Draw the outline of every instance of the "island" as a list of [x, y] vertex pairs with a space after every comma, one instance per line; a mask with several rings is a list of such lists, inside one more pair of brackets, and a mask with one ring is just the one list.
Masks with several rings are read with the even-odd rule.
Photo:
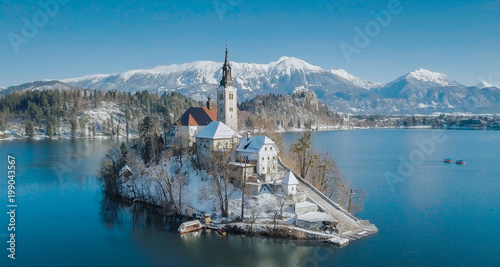
[[[285, 153], [280, 135], [269, 129], [243, 133], [239, 131], [237, 91], [232, 78], [227, 47], [222, 72], [223, 76], [217, 91], [216, 104], [209, 99], [204, 107], [189, 107], [172, 128], [163, 136], [158, 129], [154, 119], [148, 116], [141, 122], [137, 139], [129, 147], [123, 142], [119, 148], [112, 148], [101, 162], [100, 174], [105, 194], [162, 207], [165, 212], [186, 217], [186, 222], [179, 227], [179, 232], [185, 233], [204, 228], [217, 230], [222, 234], [229, 233], [270, 236], [295, 239], [308, 239], [326, 241], [340, 245], [378, 233], [378, 228], [367, 220], [358, 219], [351, 213], [356, 204], [353, 200], [354, 189], [347, 184], [333, 159], [328, 155], [320, 154], [311, 148], [311, 132], [305, 132], [297, 143], [293, 144], [289, 153]], [[343, 203], [335, 202], [332, 198], [343, 201]]]

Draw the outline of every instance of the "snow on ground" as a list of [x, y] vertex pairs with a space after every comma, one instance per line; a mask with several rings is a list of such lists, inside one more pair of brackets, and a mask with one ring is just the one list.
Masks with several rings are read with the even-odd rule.
[[[79, 114], [77, 118], [77, 131], [76, 138], [85, 138], [106, 139], [110, 137], [103, 130], [110, 121], [112, 116], [113, 120], [114, 129], [119, 123], [120, 127], [120, 138], [125, 138], [126, 134], [125, 127], [126, 123], [124, 113], [118, 104], [102, 101], [101, 105], [97, 108], [91, 107]], [[16, 119], [15, 121], [9, 121], [8, 130], [4, 131], [0, 131], [0, 141], [5, 140], [27, 139], [25, 132], [25, 120]], [[52, 137], [55, 139], [71, 139], [71, 126], [69, 121], [63, 120], [60, 127], [56, 129], [56, 134]], [[48, 139], [49, 138], [46, 131], [46, 124], [41, 125], [35, 124], [34, 128], [35, 132], [33, 139], [36, 140]], [[89, 127], [92, 123], [95, 127], [96, 135], [92, 136]], [[136, 137], [136, 133], [132, 132], [128, 135], [131, 139]], [[86, 128], [81, 128], [81, 122], [84, 122]]]
[[[255, 196], [254, 195], [246, 196], [245, 201], [245, 206], [244, 217], [246, 221], [254, 221], [258, 223], [273, 222], [275, 217], [280, 215], [280, 199], [285, 197], [281, 194], [275, 195], [271, 193], [262, 191], [261, 193]], [[293, 223], [295, 215], [291, 201], [286, 200], [283, 210], [283, 220], [277, 220], [280, 222]], [[239, 217], [241, 214], [241, 194], [238, 196], [230, 200], [229, 208], [231, 216]]]
[[[182, 161], [182, 167], [178, 160], [172, 158], [167, 161], [161, 161], [158, 165], [147, 167], [140, 160], [130, 164], [130, 168], [135, 172], [132, 178], [122, 184], [122, 193], [125, 197], [158, 205], [165, 202], [165, 194], [161, 187], [166, 188], [166, 184], [163, 179], [169, 177], [172, 182], [172, 193], [175, 201], [178, 202], [179, 198], [179, 193], [182, 188], [182, 192], [181, 196], [183, 205], [183, 212], [187, 215], [192, 215], [192, 212], [213, 214], [215, 205], [216, 212], [213, 218], [215, 222], [219, 222], [233, 220], [239, 218], [241, 214], [241, 190], [230, 185], [228, 187], [228, 192], [230, 192], [229, 203], [229, 218], [222, 219], [219, 208], [219, 200], [216, 189], [214, 178], [204, 170], [199, 170], [194, 166], [189, 158], [184, 157]], [[273, 222], [275, 217], [280, 215], [280, 203], [285, 203], [283, 207], [283, 220], [276, 220], [282, 223], [292, 223], [296, 220], [292, 204], [280, 191], [275, 195], [271, 193], [266, 189], [261, 190], [261, 194], [255, 195], [245, 195], [245, 211], [244, 218], [248, 221], [253, 221], [261, 223], [269, 222]], [[182, 183], [181, 188], [178, 183]]]

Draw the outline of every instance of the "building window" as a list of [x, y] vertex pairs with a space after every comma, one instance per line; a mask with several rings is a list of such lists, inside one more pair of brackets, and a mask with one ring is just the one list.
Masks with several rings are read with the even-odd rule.
[[222, 106], [220, 110], [222, 113], [223, 109]]
[[224, 94], [220, 93], [222, 94], [219, 94], [219, 99], [222, 100], [224, 99]]
[[231, 106], [230, 111], [231, 112], [233, 112], [233, 108]]
[[270, 147], [270, 151], [271, 150], [274, 148]]
[[270, 160], [269, 156], [267, 159], [268, 160]]
[[265, 147], [266, 152], [267, 151], [267, 147]]
[[262, 161], [264, 161], [264, 157], [262, 157]]
[[229, 95], [229, 99], [232, 100], [234, 99], [233, 95], [231, 92]]

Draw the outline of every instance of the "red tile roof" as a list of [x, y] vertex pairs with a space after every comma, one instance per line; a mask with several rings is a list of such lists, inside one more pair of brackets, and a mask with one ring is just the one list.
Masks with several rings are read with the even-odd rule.
[[205, 126], [212, 122], [217, 120], [217, 110], [215, 109], [209, 109], [205, 107], [191, 107], [179, 118], [178, 122], [183, 126]]

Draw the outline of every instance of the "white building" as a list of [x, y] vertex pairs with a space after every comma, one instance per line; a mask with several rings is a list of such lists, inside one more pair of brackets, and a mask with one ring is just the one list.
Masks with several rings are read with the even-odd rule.
[[174, 138], [184, 134], [188, 138], [190, 143], [195, 141], [195, 136], [197, 132], [204, 128], [209, 124], [214, 121], [216, 121], [217, 116], [217, 112], [215, 108], [210, 108], [210, 98], [207, 102], [207, 107], [191, 107], [178, 119], [177, 124], [167, 135], [167, 144], [170, 144]]
[[200, 163], [205, 166], [210, 163], [210, 158], [213, 151], [224, 151], [231, 150], [238, 142], [241, 137], [239, 134], [220, 121], [214, 121], [201, 130], [195, 135], [196, 141], [197, 154], [199, 159]]
[[228, 126], [235, 131], [238, 131], [238, 118], [237, 95], [237, 89], [234, 85], [232, 78], [231, 71], [231, 67], [229, 61], [228, 54], [228, 50], [226, 46], [225, 62], [223, 66], [222, 72], [223, 76], [219, 86], [217, 90], [217, 120], [223, 122]]
[[278, 170], [278, 156], [279, 150], [275, 142], [266, 136], [258, 135], [254, 136], [249, 136], [241, 139], [239, 142], [233, 155], [233, 160], [241, 162], [246, 162], [255, 165], [255, 173], [263, 177], [265, 182], [269, 182], [278, 177], [274, 177]]
[[293, 195], [297, 193], [297, 186], [299, 183], [297, 179], [294, 174], [290, 171], [281, 182], [281, 186], [283, 191], [286, 195]]

